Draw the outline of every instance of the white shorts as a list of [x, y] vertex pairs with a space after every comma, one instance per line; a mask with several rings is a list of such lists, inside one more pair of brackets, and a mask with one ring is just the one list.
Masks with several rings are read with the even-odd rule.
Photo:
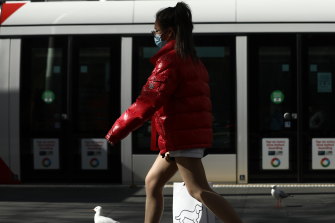
[[195, 149], [187, 149], [183, 150], [169, 151], [169, 153], [170, 157], [181, 157], [198, 158], [203, 158], [204, 154], [205, 148], [197, 148]]

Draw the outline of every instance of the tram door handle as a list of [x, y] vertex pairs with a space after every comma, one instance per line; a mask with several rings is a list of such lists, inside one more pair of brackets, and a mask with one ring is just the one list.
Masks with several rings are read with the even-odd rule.
[[286, 114], [285, 112], [283, 116], [284, 120], [290, 121], [288, 120], [295, 120], [299, 117], [297, 117], [297, 113], [292, 113], [286, 112]]
[[295, 125], [292, 122], [293, 121], [297, 119], [297, 113], [292, 113], [286, 112], [286, 114], [285, 112], [283, 116], [284, 122], [284, 127], [287, 129], [291, 129], [292, 125], [292, 124]]
[[291, 116], [292, 119], [297, 120], [298, 116], [297, 113], [292, 113]]
[[287, 121], [291, 120], [292, 116], [291, 113], [287, 112], [285, 113], [284, 113], [283, 117], [285, 121]]
[[68, 114], [64, 113], [62, 114], [61, 115], [61, 119], [64, 120], [68, 120], [69, 118]]

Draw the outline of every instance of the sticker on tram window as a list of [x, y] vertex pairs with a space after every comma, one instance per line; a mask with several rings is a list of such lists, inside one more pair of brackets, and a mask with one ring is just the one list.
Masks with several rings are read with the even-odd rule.
[[81, 65], [80, 68], [80, 73], [88, 73], [88, 66], [86, 65]]
[[53, 66], [53, 72], [54, 74], [58, 74], [61, 73], [61, 66]]
[[46, 170], [51, 169], [59, 169], [59, 140], [54, 138], [35, 138], [33, 140], [34, 162], [34, 169], [42, 169]]
[[317, 85], [318, 83], [317, 89], [318, 93], [331, 93], [332, 91], [332, 73], [330, 72], [318, 72], [317, 75]]
[[311, 64], [310, 67], [310, 72], [317, 72], [318, 70], [318, 65], [316, 64]]
[[335, 138], [313, 138], [312, 141], [312, 169], [319, 170], [326, 170], [335, 169]]
[[89, 170], [104, 170], [108, 168], [107, 149], [107, 141], [103, 138], [83, 138], [85, 139], [81, 139], [81, 156], [82, 166], [81, 164], [82, 169]]
[[283, 92], [279, 90], [275, 90], [271, 93], [270, 97], [271, 101], [276, 104], [281, 104], [283, 102], [285, 97]]
[[50, 90], [46, 90], [42, 93], [42, 97], [41, 97], [43, 101], [47, 104], [52, 104], [50, 103], [54, 102], [55, 98], [56, 97], [54, 92]]
[[289, 139], [287, 138], [263, 138], [262, 141], [262, 169], [267, 170], [278, 170], [289, 169]]
[[282, 72], [289, 72], [290, 69], [289, 64], [282, 64]]

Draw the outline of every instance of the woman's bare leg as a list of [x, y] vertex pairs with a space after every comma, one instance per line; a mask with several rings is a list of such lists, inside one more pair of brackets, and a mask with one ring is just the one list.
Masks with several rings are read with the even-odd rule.
[[145, 180], [146, 192], [146, 198], [145, 219], [144, 223], [159, 223], [161, 218], [164, 206], [163, 193], [163, 188], [170, 178], [176, 173], [177, 169], [176, 163], [172, 161], [168, 161], [159, 155], [151, 168], [148, 173]]
[[230, 204], [221, 196], [213, 191], [209, 186], [206, 177], [203, 165], [201, 159], [195, 158], [175, 157], [176, 161], [180, 175], [181, 175], [189, 192], [191, 196], [207, 206], [216, 216], [226, 223], [242, 223], [242, 221], [237, 214]]

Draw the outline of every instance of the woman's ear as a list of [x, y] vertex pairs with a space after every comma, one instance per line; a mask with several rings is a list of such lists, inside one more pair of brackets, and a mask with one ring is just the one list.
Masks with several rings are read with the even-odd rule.
[[176, 38], [176, 35], [174, 30], [170, 27], [168, 28], [166, 34], [167, 32], [166, 36], [166, 38], [167, 36], [166, 41], [173, 40]]

